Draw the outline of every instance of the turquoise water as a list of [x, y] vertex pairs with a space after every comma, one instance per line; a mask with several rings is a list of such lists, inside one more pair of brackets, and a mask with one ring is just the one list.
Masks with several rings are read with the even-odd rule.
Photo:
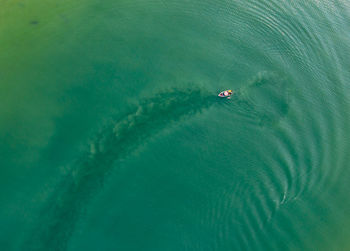
[[[57, 2], [32, 0], [28, 1], [0, 1], [0, 164], [0, 250], [346, 250], [350, 248], [349, 187], [350, 106], [350, 4], [346, 1], [268, 1], [122, 0], [114, 1], [78, 0]], [[224, 89], [234, 89], [236, 94], [229, 101], [216, 98], [217, 93]]]

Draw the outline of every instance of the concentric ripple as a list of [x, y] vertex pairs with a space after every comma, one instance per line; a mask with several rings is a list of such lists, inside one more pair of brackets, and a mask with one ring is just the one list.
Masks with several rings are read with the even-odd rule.
[[[348, 250], [349, 195], [350, 99], [350, 3], [344, 0], [325, 1], [209, 0], [126, 0], [86, 1], [0, 1], [0, 84], [2, 101], [0, 130], [2, 155], [6, 184], [18, 179], [4, 190], [4, 207], [0, 225], [4, 225], [0, 245], [9, 250], [225, 250]], [[19, 177], [21, 170], [34, 180], [43, 173], [43, 182], [34, 186]], [[120, 178], [115, 165], [133, 155], [133, 161], [126, 162], [124, 177]], [[231, 99], [219, 99], [216, 93], [229, 88], [236, 92]], [[10, 199], [7, 191], [13, 191], [16, 199]], [[60, 165], [65, 165], [63, 172], [57, 171]], [[106, 121], [110, 121], [103, 130], [99, 130]], [[143, 157], [134, 156], [137, 149]], [[168, 129], [169, 135], [160, 134]], [[60, 181], [49, 185], [50, 180]], [[21, 235], [13, 237], [17, 230]]]

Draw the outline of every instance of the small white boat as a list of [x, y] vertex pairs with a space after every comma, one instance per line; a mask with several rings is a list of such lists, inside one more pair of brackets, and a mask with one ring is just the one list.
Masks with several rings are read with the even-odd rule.
[[231, 90], [227, 90], [220, 92], [218, 95], [219, 97], [226, 98], [230, 97], [234, 92]]

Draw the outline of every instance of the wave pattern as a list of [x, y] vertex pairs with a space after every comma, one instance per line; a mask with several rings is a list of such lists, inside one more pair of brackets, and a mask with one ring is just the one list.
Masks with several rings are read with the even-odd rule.
[[[257, 154], [262, 155], [258, 180], [252, 179], [249, 185], [252, 191], [249, 197], [241, 200], [244, 209], [238, 213], [242, 226], [234, 246], [246, 250], [278, 250], [286, 248], [286, 244], [270, 240], [271, 236], [288, 243], [290, 250], [302, 248], [312, 249], [313, 247], [305, 237], [309, 234], [302, 227], [306, 222], [312, 226], [319, 224], [316, 214], [323, 208], [328, 207], [324, 202], [315, 203], [318, 197], [314, 191], [329, 190], [337, 183], [345, 166], [346, 154], [336, 146], [343, 145], [341, 137], [350, 125], [341, 114], [348, 105], [344, 92], [347, 88], [345, 79], [350, 76], [344, 67], [349, 64], [343, 60], [343, 50], [336, 48], [333, 35], [339, 27], [329, 15], [329, 8], [321, 3], [311, 2], [296, 2], [293, 6], [279, 2], [264, 2], [249, 1], [241, 6], [242, 10], [241, 16], [251, 16], [245, 21], [258, 25], [252, 26], [252, 32], [262, 36], [257, 44], [273, 62], [284, 62], [277, 66], [285, 77], [274, 82], [275, 76], [262, 74], [250, 84], [243, 87], [238, 96], [246, 96], [235, 115], [241, 114], [241, 119], [250, 118], [250, 123], [269, 127], [273, 126], [273, 130], [268, 132], [274, 140], [269, 143], [273, 151], [267, 153], [263, 151]], [[330, 245], [331, 241], [323, 231], [316, 228], [313, 232], [314, 238]], [[277, 43], [269, 37], [282, 39], [283, 43]], [[342, 214], [342, 209], [337, 209], [335, 215]], [[336, 16], [340, 22], [344, 17]]]
[[[220, 102], [222, 108], [227, 109], [234, 119], [255, 132], [259, 131], [268, 136], [266, 142], [260, 142], [263, 146], [251, 152], [256, 161], [247, 167], [254, 175], [246, 171], [245, 181], [218, 194], [215, 201], [208, 202], [209, 208], [203, 220], [215, 230], [213, 249], [232, 250], [279, 250], [284, 249], [297, 250], [314, 249], [313, 244], [319, 240], [332, 246], [326, 235], [336, 228], [326, 225], [334, 219], [339, 224], [344, 208], [328, 204], [340, 204], [331, 197], [337, 192], [336, 181], [345, 181], [342, 175], [347, 166], [349, 143], [345, 139], [350, 125], [348, 113], [350, 103], [348, 83], [350, 79], [348, 56], [350, 37], [343, 32], [349, 28], [349, 4], [341, 1], [326, 2], [318, 1], [216, 1], [148, 1], [138, 1], [122, 1], [115, 9], [121, 6], [141, 15], [124, 15], [124, 23], [147, 15], [145, 9], [160, 19], [167, 15], [179, 20], [175, 27], [168, 18], [163, 24], [148, 17], [147, 25], [162, 26], [163, 41], [177, 40], [176, 36], [165, 34], [169, 27], [175, 29], [185, 37], [182, 42], [195, 50], [201, 39], [195, 42], [186, 40], [193, 32], [206, 38], [200, 31], [186, 27], [194, 23], [202, 23], [197, 29], [208, 28], [210, 34], [221, 36], [215, 43], [221, 49], [209, 51], [214, 54], [226, 49], [231, 53], [224, 54], [222, 64], [227, 68], [236, 63], [259, 73], [250, 81], [243, 83], [232, 100]], [[108, 173], [112, 171], [115, 162], [129, 155], [160, 131], [186, 116], [192, 116], [215, 104], [217, 99], [208, 93], [191, 90], [171, 90], [146, 100], [104, 130], [92, 141], [90, 151], [68, 170], [68, 174], [59, 185], [42, 212], [42, 222], [50, 222], [45, 226], [40, 222], [23, 249], [46, 249], [54, 247], [58, 250], [64, 250], [89, 199], [101, 188]], [[201, 243], [189, 237], [187, 249], [204, 249]], [[317, 214], [326, 217], [324, 221], [319, 220]], [[173, 45], [174, 53], [179, 51], [177, 45]], [[333, 210], [333, 216], [328, 212]]]

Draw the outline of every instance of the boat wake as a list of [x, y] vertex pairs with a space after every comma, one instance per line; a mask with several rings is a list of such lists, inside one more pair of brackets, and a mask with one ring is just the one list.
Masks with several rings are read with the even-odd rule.
[[288, 86], [291, 86], [286, 78], [277, 74], [268, 72], [261, 72], [247, 84], [236, 91], [232, 108], [237, 116], [244, 120], [248, 120], [252, 123], [261, 126], [270, 126], [275, 125], [288, 114], [292, 98], [291, 91]]
[[182, 90], [178, 89], [174, 89], [167, 92], [163, 92], [141, 102], [138, 106], [134, 107], [122, 117], [109, 125], [97, 135], [90, 145], [90, 150], [74, 164], [67, 168], [66, 173], [47, 202], [41, 213], [36, 229], [33, 229], [32, 234], [24, 244], [23, 249], [28, 250], [47, 250], [53, 247], [57, 250], [66, 250], [68, 242], [79, 219], [84, 212], [86, 205], [89, 201], [102, 187], [106, 176], [112, 170], [115, 165], [116, 161], [126, 157], [163, 129], [184, 118], [192, 116], [201, 112], [217, 101], [216, 97], [203, 91], [187, 89]]

